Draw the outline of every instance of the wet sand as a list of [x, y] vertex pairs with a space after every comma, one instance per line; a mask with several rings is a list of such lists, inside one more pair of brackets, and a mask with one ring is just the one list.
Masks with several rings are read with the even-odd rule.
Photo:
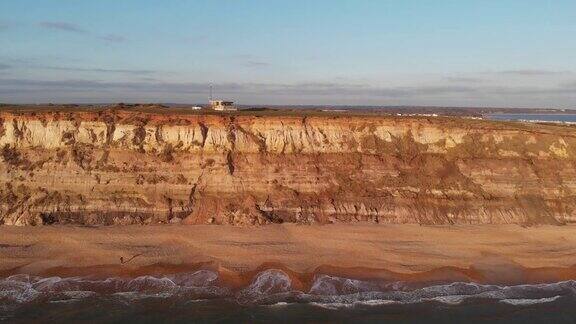
[[576, 225], [564, 226], [542, 226], [526, 228], [515, 225], [442, 226], [394, 225], [342, 225], [302, 226], [289, 224], [254, 227], [214, 226], [209, 225], [119, 226], [97, 228], [61, 226], [27, 227], [0, 226], [0, 277], [20, 273], [44, 276], [50, 275], [69, 276], [134, 276], [146, 274], [157, 275], [207, 268], [219, 271], [223, 280], [232, 286], [241, 286], [258, 271], [268, 268], [279, 268], [290, 274], [296, 285], [307, 286], [313, 273], [322, 273], [354, 278], [414, 281], [471, 281], [487, 283], [534, 283], [576, 279]]

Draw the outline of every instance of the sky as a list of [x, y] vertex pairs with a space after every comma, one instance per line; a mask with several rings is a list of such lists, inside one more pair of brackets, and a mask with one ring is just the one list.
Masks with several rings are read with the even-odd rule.
[[224, 0], [0, 0], [0, 103], [83, 103], [138, 102], [202, 103], [208, 100], [209, 84], [213, 84], [215, 97], [236, 101], [240, 104], [277, 105], [291, 104], [314, 105], [406, 105], [576, 108], [576, 0]]

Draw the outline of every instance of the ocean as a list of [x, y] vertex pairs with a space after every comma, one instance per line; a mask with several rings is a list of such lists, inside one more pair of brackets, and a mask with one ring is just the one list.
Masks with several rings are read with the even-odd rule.
[[533, 121], [556, 122], [572, 122], [576, 123], [576, 114], [492, 114], [488, 115], [488, 119], [510, 121]]
[[145, 276], [132, 279], [116, 278], [103, 279], [50, 277], [44, 278], [25, 275], [16, 275], [0, 280], [0, 322], [15, 323], [246, 323], [477, 323], [576, 323], [576, 280], [542, 284], [505, 286], [458, 282], [421, 285], [399, 282], [364, 281], [318, 274], [313, 279], [311, 287], [308, 291], [294, 290], [289, 276], [281, 270], [270, 269], [258, 273], [247, 287], [235, 290], [218, 285], [218, 273], [205, 270], [162, 277]]

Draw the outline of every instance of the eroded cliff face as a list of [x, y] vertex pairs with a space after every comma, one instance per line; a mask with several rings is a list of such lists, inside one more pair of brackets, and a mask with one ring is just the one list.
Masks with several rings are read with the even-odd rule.
[[532, 125], [446, 118], [408, 118], [373, 116], [306, 116], [192, 115], [105, 110], [100, 112], [0, 113], [0, 224], [15, 225], [68, 224], [148, 224], [152, 223], [219, 224], [261, 224], [281, 222], [316, 223], [369, 221], [378, 223], [465, 224], [489, 223], [556, 224], [576, 221], [576, 129], [568, 126]]

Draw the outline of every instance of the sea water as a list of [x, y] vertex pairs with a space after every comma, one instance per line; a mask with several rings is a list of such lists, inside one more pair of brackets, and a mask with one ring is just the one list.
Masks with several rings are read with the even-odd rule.
[[413, 283], [357, 280], [320, 274], [315, 275], [310, 290], [304, 291], [294, 290], [290, 277], [281, 270], [269, 269], [257, 274], [246, 287], [234, 290], [219, 285], [218, 273], [206, 270], [160, 277], [144, 276], [131, 279], [120, 278], [92, 279], [79, 277], [65, 278], [55, 277], [43, 278], [25, 275], [17, 275], [0, 279], [0, 322], [15, 323], [181, 323], [200, 322], [229, 323], [383, 323], [572, 323], [576, 322], [576, 281], [567, 281], [542, 284], [505, 286], [458, 282], [430, 284], [416, 287]]
[[539, 121], [544, 122], [559, 122], [576, 123], [576, 114], [491, 114], [486, 117], [493, 120], [516, 121], [530, 121], [535, 122]]

